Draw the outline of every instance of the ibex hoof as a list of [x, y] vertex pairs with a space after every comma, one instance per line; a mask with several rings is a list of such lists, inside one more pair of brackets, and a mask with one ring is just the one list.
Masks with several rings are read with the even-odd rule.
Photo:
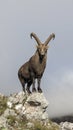
[[36, 88], [34, 88], [33, 87], [32, 92], [36, 92]]
[[28, 89], [26, 89], [27, 93], [30, 94], [31, 94], [31, 91]]
[[38, 88], [38, 92], [41, 93], [42, 93], [42, 89], [40, 88]]

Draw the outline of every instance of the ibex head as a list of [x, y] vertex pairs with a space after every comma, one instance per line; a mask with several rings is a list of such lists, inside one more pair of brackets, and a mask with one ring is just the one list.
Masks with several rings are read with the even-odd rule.
[[44, 43], [41, 43], [40, 39], [39, 39], [35, 33], [31, 33], [30, 35], [31, 39], [33, 36], [36, 41], [38, 45], [37, 46], [37, 50], [40, 56], [44, 56], [47, 52], [49, 46], [48, 45], [48, 44], [52, 38], [54, 39], [55, 38], [55, 34], [53, 33], [50, 35]]

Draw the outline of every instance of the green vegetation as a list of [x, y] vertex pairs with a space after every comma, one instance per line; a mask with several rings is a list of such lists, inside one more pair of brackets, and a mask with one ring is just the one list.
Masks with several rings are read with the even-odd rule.
[[11, 127], [12, 126], [14, 125], [16, 121], [16, 117], [11, 115], [10, 114], [7, 118], [8, 119], [8, 123]]
[[17, 118], [16, 116], [9, 115], [7, 118], [8, 122], [7, 120], [8, 124], [8, 125], [13, 126], [11, 127], [18, 129], [16, 130], [20, 129], [18, 130], [24, 130], [22, 129], [26, 128], [27, 121], [26, 117], [21, 118]]
[[33, 130], [59, 130], [59, 126], [52, 122], [50, 121], [46, 123], [48, 124], [42, 123], [37, 121], [37, 122], [34, 123], [34, 128], [30, 129]]
[[9, 129], [3, 128], [0, 129], [3, 130], [7, 130]]
[[34, 128], [31, 130], [48, 130], [48, 128], [40, 123], [41, 122], [36, 122]]
[[[14, 116], [11, 116], [11, 115], [7, 117], [8, 121], [8, 125], [14, 129], [15, 130], [22, 130], [26, 129], [31, 130], [59, 130], [59, 126], [56, 124], [50, 121], [46, 123], [48, 124], [45, 124], [45, 122], [37, 121], [33, 121], [35, 122], [31, 121], [27, 121], [25, 117], [21, 118], [23, 119], [18, 119]], [[29, 128], [28, 129], [27, 124], [30, 122], [32, 123], [34, 127]], [[10, 129], [2, 128], [0, 130], [8, 130]]]
[[7, 97], [3, 96], [0, 96], [0, 116], [3, 114], [7, 107]]

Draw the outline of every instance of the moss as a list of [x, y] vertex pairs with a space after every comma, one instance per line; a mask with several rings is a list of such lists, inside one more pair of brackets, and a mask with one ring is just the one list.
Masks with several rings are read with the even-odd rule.
[[7, 97], [3, 96], [0, 96], [0, 116], [3, 114], [7, 107]]
[[37, 121], [35, 122], [34, 123], [34, 128], [29, 129], [32, 130], [59, 130], [59, 126], [56, 124], [50, 121], [46, 123], [46, 126], [45, 123], [43, 123], [39, 121], [40, 122]]
[[8, 124], [12, 126], [14, 125], [16, 121], [16, 117], [11, 115], [10, 114], [7, 118], [8, 120]]
[[[59, 130], [59, 126], [56, 124], [50, 121], [46, 122], [48, 123], [46, 125], [44, 121], [44, 123], [40, 121], [36, 121], [32, 122], [33, 121], [27, 121], [26, 117], [21, 118], [19, 119], [14, 116], [10, 115], [7, 117], [8, 121], [7, 122], [9, 126], [13, 128], [15, 130], [22, 130], [26, 129], [33, 130]], [[27, 123], [30, 122], [34, 124], [34, 127], [30, 128], [27, 128]], [[0, 130], [8, 130], [10, 129], [3, 128]]]
[[8, 121], [7, 119], [8, 125], [9, 125], [13, 127], [14, 125], [14, 128], [20, 128], [20, 130], [24, 129], [26, 126], [27, 122], [26, 117], [21, 118], [19, 119], [15, 116], [10, 115], [7, 117]]
[[3, 127], [3, 128], [0, 129], [2, 130], [9, 130]]
[[48, 128], [47, 127], [42, 125], [41, 123], [37, 122], [35, 125], [34, 130], [48, 130]]
[[19, 120], [18, 121], [19, 126], [21, 129], [21, 130], [27, 127], [26, 126], [26, 125], [28, 121], [25, 116]]

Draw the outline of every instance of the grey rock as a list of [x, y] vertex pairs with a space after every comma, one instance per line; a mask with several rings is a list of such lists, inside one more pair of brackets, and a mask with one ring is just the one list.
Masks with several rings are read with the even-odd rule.
[[30, 122], [27, 123], [27, 128], [33, 128], [34, 126], [34, 124]]
[[6, 125], [7, 119], [5, 117], [1, 116], [0, 117], [0, 128], [5, 127], [6, 127]]
[[28, 97], [25, 103], [25, 110], [26, 108], [25, 114], [28, 120], [29, 119], [33, 119], [46, 120], [48, 117], [48, 113], [47, 115], [46, 109], [48, 106], [48, 102], [44, 96], [44, 94], [42, 93], [34, 93], [29, 96]]
[[15, 109], [17, 113], [21, 116], [25, 115], [27, 119], [37, 119], [44, 120], [48, 119], [48, 115], [46, 111], [46, 107], [47, 108], [49, 103], [48, 102], [45, 97], [43, 93], [39, 93], [35, 92], [37, 93], [33, 93], [30, 95], [28, 95], [23, 92], [19, 92], [21, 93], [11, 95], [8, 99], [7, 105], [10, 109], [13, 108]]
[[67, 122], [61, 122], [60, 125], [60, 130], [73, 130], [73, 123]]
[[7, 108], [4, 113], [3, 116], [6, 118], [11, 115], [12, 116], [17, 116], [17, 115], [14, 110], [10, 109]]
[[11, 95], [10, 97], [9, 95], [8, 102], [12, 104], [12, 106], [16, 104], [24, 103], [22, 102], [26, 100], [26, 96], [28, 96], [23, 92], [19, 92], [21, 93], [16, 93]]
[[45, 97], [43, 93], [34, 93], [30, 95], [27, 100], [28, 103], [33, 106], [40, 106], [44, 109], [48, 107], [48, 102]]
[[[16, 93], [11, 95], [8, 97], [7, 98], [7, 107], [3, 114], [0, 117], [0, 128], [3, 127], [8, 129], [9, 130], [13, 129], [11, 128], [13, 127], [9, 125], [7, 117], [10, 116], [12, 116], [16, 118], [14, 119], [21, 120], [23, 119], [23, 121], [28, 120], [30, 121], [27, 124], [27, 129], [29, 129], [35, 126], [33, 126], [34, 124], [30, 122], [33, 122], [34, 120], [38, 120], [45, 121], [45, 123], [48, 119], [47, 108], [49, 103], [48, 102], [45, 97], [43, 93], [38, 93], [38, 92], [30, 94], [30, 95], [23, 93], [25, 92], [19, 92], [21, 93]], [[5, 96], [1, 94], [0, 94], [1, 97]], [[15, 126], [18, 123], [17, 120]]]

